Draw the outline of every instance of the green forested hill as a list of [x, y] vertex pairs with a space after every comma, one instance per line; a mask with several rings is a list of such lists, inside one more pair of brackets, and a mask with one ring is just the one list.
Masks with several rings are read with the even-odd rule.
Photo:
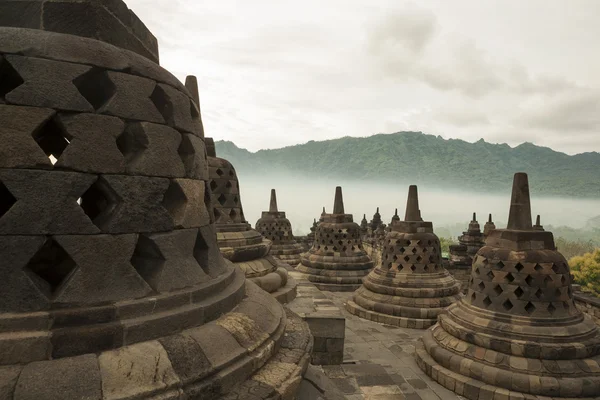
[[401, 132], [393, 134], [381, 134], [363, 138], [348, 137], [320, 142], [311, 141], [305, 144], [271, 150], [263, 150], [253, 153], [235, 146], [232, 142], [218, 141], [216, 145], [218, 156], [229, 159], [240, 172], [268, 173], [275, 171], [284, 172], [288, 171], [308, 177], [318, 176], [332, 178], [384, 181], [404, 179], [416, 182], [434, 183], [444, 186], [489, 192], [504, 191], [511, 186], [513, 173], [522, 171], [529, 173], [532, 193], [574, 197], [600, 197], [600, 154], [596, 152], [580, 154], [572, 156], [529, 143], [524, 143], [514, 148], [504, 144], [492, 144], [481, 140], [475, 143], [452, 139], [448, 140], [418, 132]]

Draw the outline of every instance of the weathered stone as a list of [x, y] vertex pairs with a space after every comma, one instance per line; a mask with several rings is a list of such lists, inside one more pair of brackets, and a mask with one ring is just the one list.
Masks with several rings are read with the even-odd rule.
[[179, 154], [184, 164], [187, 178], [190, 178], [204, 180], [208, 180], [208, 167], [206, 161], [206, 151], [204, 141], [200, 138], [191, 134], [183, 134], [181, 144], [179, 148]]
[[152, 96], [154, 103], [159, 111], [163, 116], [168, 125], [182, 131], [194, 133], [199, 132], [199, 125], [193, 121], [198, 119], [197, 111], [193, 103], [191, 103], [189, 97], [183, 93], [170, 86], [162, 84], [158, 84]]
[[210, 215], [204, 202], [205, 194], [205, 186], [203, 182], [197, 180], [187, 179], [174, 179], [165, 195], [165, 198], [163, 203], [171, 215], [176, 227], [181, 228], [191, 228], [205, 226], [210, 224]]

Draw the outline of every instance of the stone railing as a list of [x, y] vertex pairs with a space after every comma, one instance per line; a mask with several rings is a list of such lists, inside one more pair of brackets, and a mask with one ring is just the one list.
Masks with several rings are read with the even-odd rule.
[[591, 294], [580, 291], [579, 285], [573, 285], [576, 306], [577, 306], [579, 310], [591, 316], [594, 321], [600, 326], [600, 298], [595, 296]]

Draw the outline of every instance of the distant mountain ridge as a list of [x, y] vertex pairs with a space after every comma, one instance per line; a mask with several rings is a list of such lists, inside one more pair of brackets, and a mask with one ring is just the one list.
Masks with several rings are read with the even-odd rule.
[[487, 143], [482, 139], [474, 143], [415, 132], [399, 132], [392, 134], [380, 134], [363, 138], [347, 137], [319, 142], [315, 141], [279, 149], [263, 150], [253, 153], [237, 147], [234, 143], [227, 141], [216, 141], [217, 155], [231, 161], [239, 172], [267, 174], [288, 172], [309, 178], [318, 177], [381, 181], [396, 181], [400, 178], [418, 183], [433, 183], [441, 186], [489, 192], [505, 191], [511, 187], [514, 172], [526, 172], [530, 175], [531, 192], [539, 194], [573, 197], [600, 197], [600, 153], [592, 152], [572, 156], [530, 143], [524, 143], [513, 148], [505, 144]]

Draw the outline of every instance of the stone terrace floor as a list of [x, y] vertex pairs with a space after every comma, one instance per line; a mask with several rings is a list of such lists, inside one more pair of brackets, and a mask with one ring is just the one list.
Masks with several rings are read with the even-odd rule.
[[346, 319], [344, 364], [340, 365], [319, 367], [350, 400], [364, 399], [369, 400], [451, 400], [464, 399], [433, 381], [418, 367], [414, 358], [415, 345], [424, 331], [385, 325], [362, 319], [345, 311], [345, 303], [353, 294], [345, 292], [322, 292], [322, 294], [338, 308]]

